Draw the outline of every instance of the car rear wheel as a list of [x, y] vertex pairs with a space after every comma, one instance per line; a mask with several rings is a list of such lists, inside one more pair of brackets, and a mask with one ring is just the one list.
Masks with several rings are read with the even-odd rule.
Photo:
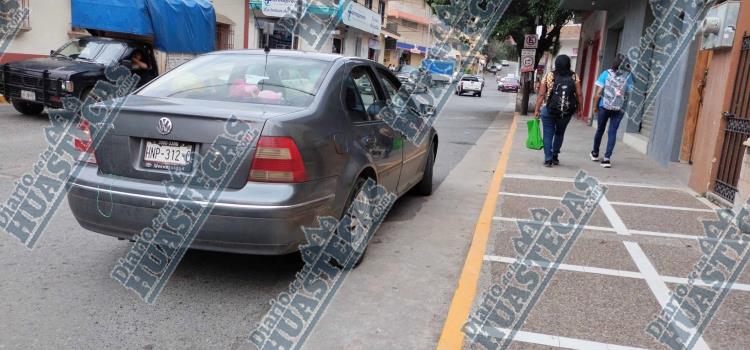
[[14, 99], [11, 101], [14, 108], [19, 112], [25, 115], [40, 115], [44, 110], [44, 105], [42, 104], [19, 100]]
[[[359, 196], [363, 196], [365, 195], [360, 193], [365, 184], [368, 179], [367, 177], [360, 176], [356, 181], [348, 198], [342, 216], [342, 220], [349, 215], [352, 220], [348, 228], [349, 232], [353, 232], [356, 228], [356, 224], [351, 223], [359, 223], [359, 220], [356, 220], [356, 214], [351, 213], [349, 210], [357, 197]], [[369, 242], [364, 242], [365, 246], [363, 251], [357, 260], [353, 265], [352, 268], [358, 267], [362, 262], [366, 254], [367, 250], [367, 246]], [[335, 265], [340, 268], [347, 268], [340, 262], [334, 261]], [[366, 197], [362, 199], [364, 201]]]
[[482, 94], [480, 91], [477, 95], [477, 97], [480, 97], [481, 99]]
[[426, 163], [422, 180], [415, 186], [414, 190], [416, 194], [423, 196], [428, 196], [432, 194], [433, 190], [433, 171], [435, 160], [436, 153], [434, 143], [430, 145], [427, 161]]

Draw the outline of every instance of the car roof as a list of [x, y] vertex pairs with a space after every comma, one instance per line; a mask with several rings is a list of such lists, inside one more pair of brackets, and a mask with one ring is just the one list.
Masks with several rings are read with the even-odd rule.
[[[363, 64], [373, 65], [376, 67], [381, 68], [387, 71], [387, 67], [375, 61], [359, 57], [350, 57], [337, 54], [322, 53], [313, 51], [294, 50], [282, 49], [271, 49], [268, 54], [273, 57], [286, 57], [305, 58], [329, 62], [333, 62], [341, 60]], [[265, 50], [261, 49], [236, 49], [232, 50], [215, 51], [205, 54], [208, 55], [236, 54], [255, 55], [265, 55]]]
[[[332, 62], [346, 57], [336, 54], [330, 54], [311, 51], [280, 49], [271, 49], [268, 54], [275, 57], [292, 57], [307, 58]], [[265, 50], [261, 49], [238, 49], [234, 50], [215, 51], [207, 54], [211, 55], [234, 54], [260, 55], [265, 54]]]

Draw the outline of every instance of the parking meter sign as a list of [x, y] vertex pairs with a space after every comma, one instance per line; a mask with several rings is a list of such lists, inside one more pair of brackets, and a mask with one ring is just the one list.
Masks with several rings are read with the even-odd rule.
[[534, 70], [534, 63], [536, 51], [535, 49], [523, 49], [521, 56], [521, 72], [530, 72]]

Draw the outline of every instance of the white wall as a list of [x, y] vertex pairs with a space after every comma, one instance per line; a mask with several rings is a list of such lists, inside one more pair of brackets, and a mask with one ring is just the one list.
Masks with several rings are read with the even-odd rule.
[[49, 55], [50, 50], [56, 49], [65, 43], [70, 40], [69, 32], [71, 28], [71, 18], [70, 1], [56, 0], [29, 0], [29, 14], [31, 30], [25, 31], [20, 31], [16, 38], [12, 41], [6, 50], [7, 53], [42, 55]]
[[[244, 46], [244, 30], [245, 0], [214, 0], [213, 3], [218, 22], [223, 22], [223, 19], [228, 19], [231, 23], [234, 32], [233, 49], [242, 49]], [[253, 43], [257, 42], [257, 36], [255, 41], [249, 40], [249, 46], [253, 47]]]

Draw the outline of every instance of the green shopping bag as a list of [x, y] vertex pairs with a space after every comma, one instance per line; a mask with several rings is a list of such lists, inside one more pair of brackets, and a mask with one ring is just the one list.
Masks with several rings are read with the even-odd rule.
[[540, 125], [539, 119], [532, 119], [527, 121], [528, 134], [526, 142], [526, 147], [530, 149], [539, 150], [544, 147], [542, 135]]

